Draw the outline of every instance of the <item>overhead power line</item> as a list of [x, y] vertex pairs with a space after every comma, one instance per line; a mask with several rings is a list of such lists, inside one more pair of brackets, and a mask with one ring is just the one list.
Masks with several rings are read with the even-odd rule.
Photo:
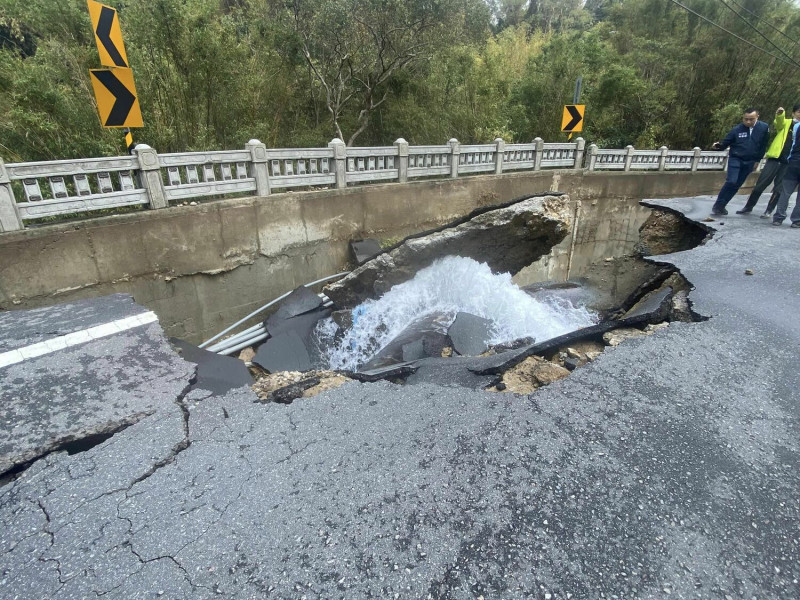
[[796, 66], [800, 67], [800, 63], [796, 61], [788, 54], [771, 40], [744, 16], [733, 8], [724, 0], [719, 0], [723, 5], [734, 13], [737, 17], [743, 21], [769, 44], [789, 60]]
[[745, 7], [740, 4], [735, 0], [731, 0], [737, 7], [743, 10], [768, 26], [791, 42], [796, 45], [800, 42], [792, 38], [779, 28], [774, 25], [768, 21], [760, 17]]
[[677, 0], [670, 0], [675, 4], [705, 21], [742, 42], [786, 64], [800, 69], [798, 65], [792, 61], [787, 60], [780, 56], [773, 54], [767, 50], [759, 46], [724, 28], [710, 19], [686, 6]]

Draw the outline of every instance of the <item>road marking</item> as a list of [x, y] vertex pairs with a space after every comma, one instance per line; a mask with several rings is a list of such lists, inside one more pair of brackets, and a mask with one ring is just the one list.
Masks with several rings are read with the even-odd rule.
[[159, 319], [154, 312], [150, 311], [86, 329], [6, 352], [0, 354], [0, 368], [21, 362], [27, 359], [48, 354], [84, 343], [126, 331], [139, 326], [155, 322]]

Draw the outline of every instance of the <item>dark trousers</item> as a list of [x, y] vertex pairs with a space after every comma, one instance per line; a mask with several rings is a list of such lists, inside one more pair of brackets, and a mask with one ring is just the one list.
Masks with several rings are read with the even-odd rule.
[[[789, 199], [792, 193], [797, 189], [800, 184], [800, 166], [794, 165], [785, 172], [781, 188], [781, 193], [773, 217], [773, 222], [782, 223], [786, 217]], [[800, 223], [800, 202], [796, 201], [795, 206], [790, 217], [792, 223]]]
[[756, 162], [746, 162], [736, 157], [729, 157], [726, 180], [719, 193], [712, 210], [724, 209], [733, 196], [736, 194], [754, 168]]
[[774, 186], [765, 213], [772, 213], [780, 197], [781, 185], [787, 167], [787, 163], [782, 163], [777, 159], [769, 158], [767, 161], [745, 205], [742, 210], [751, 211], [756, 205], [761, 195], [769, 184], [774, 182]]

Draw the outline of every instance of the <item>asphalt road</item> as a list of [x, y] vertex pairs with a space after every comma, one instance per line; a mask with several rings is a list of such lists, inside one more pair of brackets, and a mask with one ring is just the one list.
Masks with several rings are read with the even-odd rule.
[[[657, 260], [674, 263], [695, 287], [690, 296], [695, 312], [710, 318], [702, 323], [676, 323], [650, 337], [629, 341], [529, 397], [471, 391], [455, 386], [354, 383], [290, 405], [261, 405], [247, 387], [219, 396], [198, 388], [157, 402], [155, 411], [97, 446], [76, 454], [54, 453], [34, 462], [17, 480], [0, 489], [0, 598], [485, 598], [631, 598], [794, 599], [800, 597], [800, 487], [798, 419], [800, 323], [791, 320], [800, 307], [800, 231], [769, 226], [768, 221], [733, 215], [704, 224], [717, 230], [704, 246]], [[712, 197], [657, 202], [698, 219], [709, 214]], [[170, 381], [188, 383], [191, 369], [174, 366]], [[0, 391], [8, 385], [7, 368], [0, 367]]]

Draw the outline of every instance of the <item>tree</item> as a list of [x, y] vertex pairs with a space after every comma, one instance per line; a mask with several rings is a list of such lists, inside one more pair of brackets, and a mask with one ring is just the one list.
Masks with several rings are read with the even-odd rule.
[[[316, 0], [293, 0], [293, 22], [302, 53], [316, 81], [323, 90], [326, 105], [337, 138], [345, 139], [342, 127], [346, 118], [353, 130], [346, 142], [350, 146], [368, 126], [371, 115], [385, 102], [390, 92], [389, 82], [399, 72], [410, 69], [415, 64], [430, 60], [441, 49], [482, 32], [474, 25], [482, 20], [484, 29], [488, 22], [486, 6], [480, 2], [455, 0], [329, 0], [321, 3]], [[348, 114], [353, 104], [357, 113]]]

